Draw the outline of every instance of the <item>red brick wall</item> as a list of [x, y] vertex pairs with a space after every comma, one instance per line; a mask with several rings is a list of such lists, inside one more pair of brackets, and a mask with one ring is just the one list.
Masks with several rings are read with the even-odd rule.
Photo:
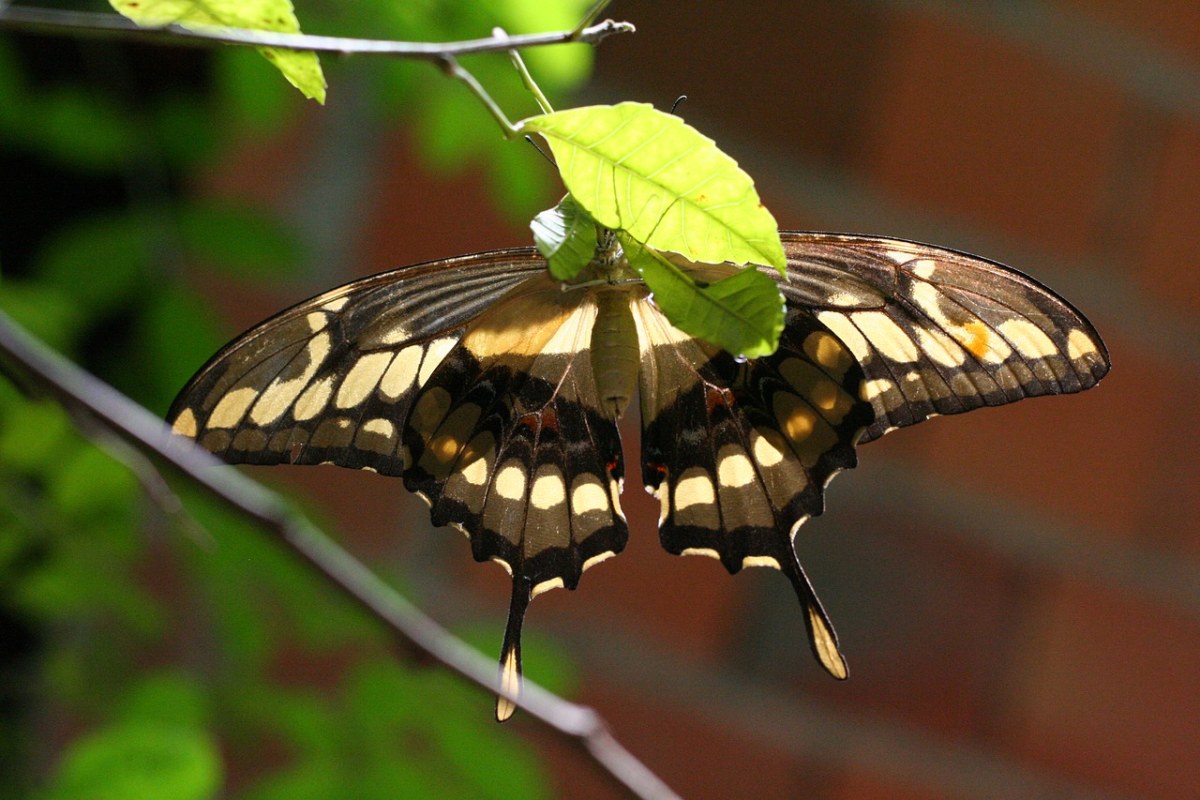
[[[809, 657], [794, 599], [781, 577], [755, 570], [731, 579], [715, 562], [666, 556], [656, 545], [654, 505], [628, 476], [632, 540], [626, 554], [588, 573], [578, 592], [539, 597], [529, 622], [577, 658], [585, 678], [579, 699], [596, 705], [622, 739], [686, 797], [887, 798], [1074, 796], [1194, 798], [1200, 781], [1200, 450], [1195, 421], [1200, 385], [1200, 154], [1200, 5], [1178, 0], [966, 4], [829, 2], [617, 2], [610, 14], [636, 22], [639, 34], [606, 41], [588, 101], [646, 100], [666, 108], [680, 93], [690, 96], [679, 112], [716, 138], [751, 171], [783, 227], [871, 232], [928, 240], [1007, 261], [1063, 292], [1091, 317], [1111, 347], [1114, 370], [1097, 391], [931, 422], [863, 448], [861, 467], [832, 484], [828, 514], [801, 531], [801, 552], [842, 636], [853, 674], [846, 684], [827, 680]], [[362, 271], [527, 240], [522, 228], [499, 220], [474, 178], [443, 184], [418, 170], [401, 134], [382, 143], [363, 208]], [[472, 564], [459, 536], [427, 532], [420, 503], [400, 506], [406, 537], [429, 537], [404, 569], [444, 620], [486, 614], [498, 624], [506, 603], [501, 571]], [[564, 748], [547, 742], [565, 797], [610, 797], [611, 790]], [[301, 477], [315, 491], [360, 504], [392, 484], [352, 474], [346, 487]], [[346, 523], [373, 552], [387, 552], [397, 525], [388, 515]]]

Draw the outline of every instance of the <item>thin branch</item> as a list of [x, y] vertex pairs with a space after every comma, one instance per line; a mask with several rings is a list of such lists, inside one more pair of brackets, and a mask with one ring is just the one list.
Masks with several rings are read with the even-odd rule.
[[0, 353], [75, 416], [84, 415], [143, 452], [176, 468], [188, 479], [242, 515], [256, 522], [325, 580], [404, 641], [410, 642], [441, 665], [494, 694], [505, 694], [539, 722], [574, 740], [610, 777], [640, 798], [677, 798], [662, 781], [614, 738], [605, 722], [593, 709], [567, 701], [528, 681], [519, 697], [503, 692], [494, 664], [429, 618], [287, 504], [281, 498], [233, 469], [211, 469], [222, 462], [197, 446], [171, 433], [159, 418], [45, 346], [0, 312]]
[[219, 27], [188, 29], [172, 24], [161, 27], [141, 27], [118, 15], [67, 11], [29, 7], [13, 7], [0, 3], [0, 29], [63, 35], [112, 38], [173, 45], [206, 46], [221, 43], [329, 53], [341, 55], [377, 55], [435, 61], [472, 54], [508, 51], [512, 49], [571, 43], [597, 44], [609, 35], [634, 32], [632, 23], [607, 20], [570, 31], [504, 36], [445, 43], [408, 42], [325, 36]]

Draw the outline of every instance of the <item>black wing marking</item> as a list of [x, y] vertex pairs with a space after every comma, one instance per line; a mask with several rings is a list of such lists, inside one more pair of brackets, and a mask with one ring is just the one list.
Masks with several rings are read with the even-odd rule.
[[779, 284], [789, 304], [808, 308], [850, 348], [866, 374], [865, 392], [877, 415], [862, 438], [865, 443], [899, 427], [914, 424], [937, 414], [952, 414], [1038, 395], [1080, 392], [1096, 384], [1111, 366], [1105, 346], [1090, 322], [1064, 299], [1027, 276], [995, 262], [946, 249], [895, 239], [823, 233], [783, 232], [782, 237], [788, 260], [789, 281]]
[[641, 392], [643, 427], [643, 479], [661, 503], [660, 536], [664, 548], [675, 554], [701, 554], [718, 558], [731, 574], [748, 565], [779, 568], [790, 580], [805, 610], [806, 623], [815, 656], [834, 677], [845, 678], [848, 672], [832, 626], [796, 556], [793, 540], [801, 523], [823, 511], [825, 485], [838, 471], [855, 466], [854, 441], [872, 419], [871, 405], [859, 399], [864, 375], [848, 349], [806, 310], [791, 308], [778, 351], [770, 356], [743, 362], [678, 331], [647, 301], [634, 304], [642, 346]]
[[[588, 352], [597, 309], [592, 295], [579, 291], [565, 292], [548, 275], [528, 281], [471, 323], [459, 344], [445, 358], [417, 393], [404, 433], [404, 445], [412, 455], [404, 484], [430, 502], [433, 524], [454, 526], [470, 537], [475, 560], [496, 560], [510, 572], [514, 584], [501, 661], [501, 682], [515, 693], [520, 687], [520, 631], [526, 609], [533, 596], [552, 588], [574, 589], [584, 569], [624, 549], [628, 531], [618, 502], [623, 471], [619, 434], [614, 420], [602, 412]], [[497, 703], [497, 719], [507, 719], [515, 708], [503, 697]]]
[[176, 432], [191, 437], [229, 463], [328, 463], [400, 476], [405, 466], [399, 435], [417, 389], [461, 337], [464, 325], [515, 285], [544, 270], [544, 263], [530, 248], [484, 253], [411, 266], [351, 283], [303, 302], [254, 327], [218, 352], [181, 391], [167, 416]]

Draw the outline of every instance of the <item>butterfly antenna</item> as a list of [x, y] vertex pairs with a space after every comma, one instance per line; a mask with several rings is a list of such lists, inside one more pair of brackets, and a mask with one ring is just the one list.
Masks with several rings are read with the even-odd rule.
[[677, 109], [682, 103], [688, 99], [687, 95], [679, 95], [672, 105], [670, 112], [673, 115], [675, 115]]
[[549, 164], [557, 169], [557, 165], [552, 156], [543, 149], [535, 140], [532, 135], [526, 134], [524, 138], [534, 149], [546, 159]]

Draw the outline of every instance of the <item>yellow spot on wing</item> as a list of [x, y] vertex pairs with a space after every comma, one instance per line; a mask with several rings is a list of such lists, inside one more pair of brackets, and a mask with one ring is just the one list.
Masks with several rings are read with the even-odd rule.
[[[514, 696], [519, 696], [521, 688], [521, 677], [517, 663], [516, 652], [514, 648], [506, 653], [501, 666], [500, 685], [505, 692]], [[496, 714], [497, 720], [504, 721], [510, 718], [516, 710], [516, 704], [504, 696], [498, 696], [497, 701]]]
[[266, 426], [280, 419], [314, 377], [330, 351], [330, 338], [328, 332], [315, 336], [307, 345], [304, 353], [307, 363], [302, 374], [287, 379], [277, 378], [270, 383], [255, 403], [250, 413], [252, 421], [261, 426]]
[[810, 334], [804, 342], [804, 351], [811, 359], [824, 368], [832, 375], [840, 378], [850, 366], [852, 361], [845, 346], [834, 336], [824, 331], [817, 331]]
[[293, 409], [293, 418], [299, 421], [309, 420], [317, 416], [326, 406], [332, 393], [332, 386], [333, 376], [330, 375], [311, 385], [301, 394]]
[[817, 414], [797, 396], [786, 392], [777, 392], [772, 401], [773, 410], [783, 433], [794, 442], [801, 443], [810, 436], [817, 422]]
[[1010, 341], [1025, 358], [1046, 358], [1058, 354], [1058, 348], [1047, 334], [1030, 321], [1023, 319], [1009, 319], [999, 325], [998, 329], [1002, 335]]
[[616, 554], [612, 551], [605, 551], [605, 552], [598, 554], [587, 559], [582, 563], [581, 571], [585, 571], [593, 566], [614, 556]]
[[718, 466], [718, 481], [722, 487], [738, 487], [747, 485], [755, 481], [756, 475], [753, 465], [747, 456], [741, 452], [730, 452], [719, 459]]
[[539, 468], [538, 474], [534, 481], [530, 495], [531, 504], [538, 509], [547, 510], [563, 503], [566, 498], [566, 493], [563, 479], [556, 467], [545, 465]]
[[391, 352], [365, 353], [351, 368], [343, 380], [335, 399], [335, 406], [344, 409], [355, 407], [364, 401], [376, 387], [392, 359]]
[[856, 359], [861, 362], [867, 359], [871, 351], [870, 346], [866, 339], [845, 314], [831, 311], [822, 311], [817, 314], [818, 320], [832, 331], [838, 338], [851, 352]]
[[172, 426], [172, 430], [176, 433], [191, 438], [195, 438], [197, 434], [197, 422], [193, 411], [189, 408], [185, 408], [177, 417]]
[[541, 582], [533, 586], [530, 595], [531, 599], [553, 589], [559, 588], [563, 588], [565, 584], [562, 577], [556, 577]]
[[916, 345], [908, 335], [893, 319], [883, 312], [869, 311], [856, 314], [855, 320], [863, 333], [880, 352], [889, 360], [900, 363], [912, 363], [920, 360], [920, 352]]
[[432, 341], [426, 348], [418, 375], [418, 382], [422, 385], [427, 382], [434, 369], [440, 364], [457, 342], [452, 336]]
[[461, 469], [461, 475], [466, 482], [474, 486], [482, 486], [486, 483], [488, 475], [488, 462], [482, 457], [477, 457]]
[[576, 514], [586, 514], [592, 512], [601, 512], [609, 510], [608, 497], [599, 482], [589, 476], [584, 475], [577, 478], [571, 494], [572, 512]]
[[1068, 335], [1067, 339], [1068, 347], [1068, 355], [1072, 360], [1076, 360], [1098, 353], [1097, 347], [1090, 337], [1083, 331], [1079, 329], [1072, 329]]
[[496, 493], [502, 498], [519, 501], [524, 499], [526, 482], [524, 467], [520, 462], [513, 461], [507, 463], [499, 472], [495, 480]]
[[416, 379], [423, 351], [422, 346], [412, 345], [399, 351], [381, 379], [378, 391], [387, 399], [396, 399], [413, 385]]
[[685, 547], [679, 553], [679, 555], [702, 555], [706, 558], [721, 560], [721, 554], [717, 552], [711, 547]]
[[713, 484], [707, 473], [697, 467], [685, 472], [675, 487], [674, 496], [674, 505], [676, 510], [681, 510], [694, 505], [707, 505], [715, 503], [716, 498]]
[[756, 428], [752, 434], [752, 447], [755, 459], [759, 464], [765, 467], [771, 467], [781, 462], [784, 457], [782, 448], [786, 445], [782, 442], [777, 440], [777, 436], [771, 431], [761, 431]]
[[252, 403], [258, 396], [258, 391], [252, 387], [243, 387], [234, 390], [223, 396], [214, 409], [207, 423], [207, 428], [233, 428], [240, 423]]

